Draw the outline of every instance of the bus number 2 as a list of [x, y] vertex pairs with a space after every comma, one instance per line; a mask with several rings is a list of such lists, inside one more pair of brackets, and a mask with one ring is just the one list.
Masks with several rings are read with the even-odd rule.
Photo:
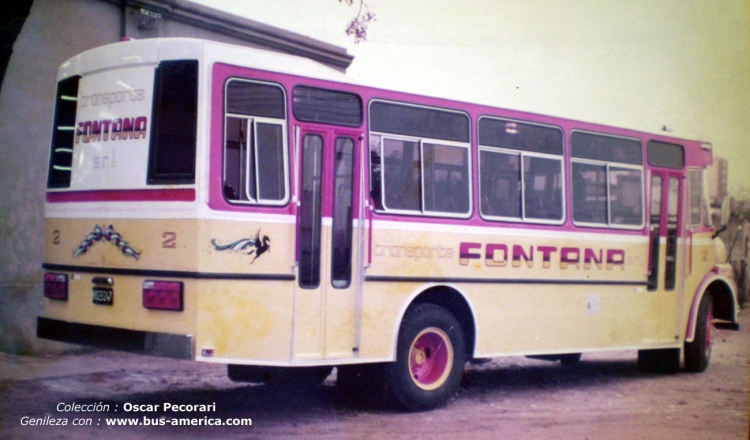
[[166, 239], [162, 242], [162, 248], [167, 248], [171, 249], [176, 248], [176, 242], [177, 234], [174, 232], [163, 232], [162, 237]]
[[53, 238], [52, 243], [55, 245], [59, 245], [60, 243], [60, 231], [58, 230], [53, 230], [53, 234], [52, 232]]

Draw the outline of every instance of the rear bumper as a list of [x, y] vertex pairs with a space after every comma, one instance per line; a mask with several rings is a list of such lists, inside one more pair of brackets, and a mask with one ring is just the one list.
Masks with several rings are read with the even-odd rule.
[[62, 342], [92, 346], [149, 355], [179, 359], [194, 359], [193, 344], [193, 337], [189, 335], [180, 335], [164, 333], [140, 331], [86, 324], [75, 323], [41, 317], [37, 318], [37, 337]]

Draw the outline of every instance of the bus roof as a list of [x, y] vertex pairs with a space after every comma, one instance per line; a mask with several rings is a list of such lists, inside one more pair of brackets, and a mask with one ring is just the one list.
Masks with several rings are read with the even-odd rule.
[[60, 66], [57, 81], [76, 75], [84, 75], [106, 69], [146, 64], [157, 64], [160, 60], [179, 59], [197, 59], [211, 62], [221, 60], [236, 65], [274, 72], [311, 77], [319, 79], [351, 84], [358, 83], [341, 72], [311, 59], [262, 49], [238, 46], [231, 44], [191, 38], [155, 38], [140, 40], [127, 40], [91, 49], [68, 59]]

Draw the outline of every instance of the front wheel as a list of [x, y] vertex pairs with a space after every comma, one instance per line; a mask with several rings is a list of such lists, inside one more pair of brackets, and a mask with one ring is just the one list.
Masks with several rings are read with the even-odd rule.
[[701, 300], [699, 307], [694, 337], [693, 342], [685, 342], [684, 358], [686, 370], [693, 372], [702, 372], [707, 368], [710, 359], [712, 344], [712, 334], [713, 320], [712, 301], [709, 294], [705, 294]]
[[466, 358], [464, 337], [460, 325], [453, 315], [442, 307], [432, 304], [418, 304], [407, 311], [399, 330], [396, 362], [387, 366], [387, 387], [389, 399], [398, 408], [413, 411], [432, 409], [444, 403], [457, 388], [460, 383]]

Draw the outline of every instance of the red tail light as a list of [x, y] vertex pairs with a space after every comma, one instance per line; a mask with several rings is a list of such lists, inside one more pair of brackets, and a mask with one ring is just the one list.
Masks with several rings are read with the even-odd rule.
[[148, 280], [143, 282], [143, 290], [142, 303], [144, 308], [151, 309], [164, 310], [183, 311], [183, 282], [152, 281]]
[[68, 297], [68, 276], [65, 274], [45, 273], [44, 278], [44, 296], [51, 299], [63, 300], [67, 301]]

